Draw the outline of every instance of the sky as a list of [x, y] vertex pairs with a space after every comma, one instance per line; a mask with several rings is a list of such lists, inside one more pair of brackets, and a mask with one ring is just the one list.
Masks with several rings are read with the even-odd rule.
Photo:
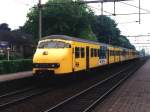
[[[141, 17], [141, 24], [140, 24], [136, 21], [139, 21], [139, 15], [124, 15], [110, 16], [110, 13], [113, 13], [115, 11], [113, 10], [114, 6], [113, 3], [104, 3], [103, 6], [103, 10], [109, 12], [109, 13], [103, 13], [104, 15], [108, 15], [113, 19], [115, 20], [118, 25], [118, 27], [121, 31], [121, 34], [127, 36], [145, 35], [150, 34], [150, 7], [149, 8], [150, 2], [150, 0], [141, 0], [141, 8], [145, 9], [148, 11], [141, 10], [141, 13], [149, 13], [149, 14], [142, 14]], [[20, 26], [23, 26], [26, 20], [27, 20], [26, 16], [28, 12], [29, 12], [31, 7], [38, 3], [38, 0], [1, 0], [0, 3], [0, 23], [8, 23], [10, 28], [12, 29], [16, 29]], [[129, 1], [121, 2], [117, 2], [116, 5], [116, 14], [139, 13], [138, 12], [138, 8], [132, 7], [123, 3], [126, 3], [132, 5], [134, 5], [138, 7], [138, 4], [139, 0], [131, 0]], [[130, 43], [144, 42], [148, 42], [150, 38], [147, 36], [143, 37], [132, 37], [127, 38], [132, 42]], [[101, 5], [100, 3], [98, 4], [90, 4], [90, 6], [94, 11], [97, 14], [101, 14]], [[49, 0], [41, 0], [43, 4]], [[150, 45], [146, 44], [140, 46], [149, 46], [150, 49]], [[137, 45], [136, 43], [136, 45], [138, 49], [139, 44]], [[139, 46], [139, 49], [142, 49], [142, 47], [140, 48]], [[147, 48], [146, 48], [146, 49], [150, 50]]]

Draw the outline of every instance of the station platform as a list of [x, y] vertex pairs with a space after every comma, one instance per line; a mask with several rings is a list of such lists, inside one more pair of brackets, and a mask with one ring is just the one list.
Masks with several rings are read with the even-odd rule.
[[150, 112], [150, 58], [143, 66], [128, 79], [113, 92], [101, 103], [95, 107], [95, 109], [91, 112]]
[[0, 75], [0, 82], [4, 82], [18, 79], [25, 78], [33, 76], [32, 73], [32, 71], [24, 71], [26, 72], [21, 72], [8, 74], [4, 74]]

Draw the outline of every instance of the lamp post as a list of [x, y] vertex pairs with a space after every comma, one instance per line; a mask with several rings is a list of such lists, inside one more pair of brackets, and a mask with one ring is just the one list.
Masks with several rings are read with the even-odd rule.
[[10, 49], [11, 48], [7, 47], [7, 59], [9, 62], [10, 58]]

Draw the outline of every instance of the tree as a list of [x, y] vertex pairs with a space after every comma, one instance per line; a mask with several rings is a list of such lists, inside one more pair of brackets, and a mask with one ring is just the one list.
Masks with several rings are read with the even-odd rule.
[[119, 46], [121, 46], [126, 48], [135, 49], [135, 45], [134, 47], [130, 42], [125, 36], [121, 35], [120, 34], [119, 41]]
[[10, 29], [8, 24], [7, 23], [3, 23], [1, 24], [0, 25], [0, 30], [6, 31], [10, 31], [12, 29]]
[[118, 39], [116, 38], [118, 38], [120, 34], [120, 30], [117, 28], [116, 27], [117, 25], [114, 20], [110, 19], [109, 17], [105, 16], [101, 15], [103, 16], [96, 16], [94, 23], [92, 25], [93, 32], [95, 33], [98, 39], [98, 41], [107, 43], [116, 44], [118, 43]]
[[[42, 11], [42, 36], [45, 36], [55, 34], [59, 34], [73, 36], [80, 38], [83, 38], [93, 40], [97, 40], [100, 42], [102, 42], [120, 46], [134, 48], [126, 37], [120, 35], [120, 31], [117, 27], [117, 25], [114, 20], [106, 16], [95, 16], [92, 10], [85, 4], [77, 4], [73, 1], [75, 0], [50, 0], [43, 6]], [[30, 12], [27, 14], [27, 18], [28, 18], [24, 26], [20, 28], [20, 31], [22, 31], [26, 33], [32, 34], [35, 40], [38, 40], [38, 9], [36, 8], [32, 8]], [[83, 0], [77, 0], [76, 2], [81, 1]]]
[[99, 15], [101, 16], [96, 16], [94, 23], [92, 25], [92, 29], [95, 34], [97, 37], [99, 42], [102, 42], [110, 44], [124, 47], [128, 48], [135, 49], [135, 48], [129, 41], [126, 37], [120, 34], [120, 30], [117, 27], [117, 23], [116, 25], [115, 21], [108, 17], [103, 15]]
[[[90, 36], [94, 36], [90, 25], [94, 17], [94, 13], [89, 9], [87, 5], [84, 4], [80, 5], [74, 4], [72, 0], [49, 0], [45, 5], [43, 8], [42, 13], [43, 11], [42, 20], [42, 25], [43, 23], [42, 32], [42, 36], [45, 36], [53, 34], [62, 34], [71, 36], [88, 38], [93, 40], [94, 39]], [[33, 8], [30, 13], [27, 14], [28, 19], [25, 24], [22, 28], [25, 32], [30, 33], [37, 39], [38, 35], [38, 10], [37, 8]], [[77, 0], [79, 1], [81, 0]], [[95, 39], [97, 38], [93, 38]], [[64, 4], [61, 4], [62, 3]]]

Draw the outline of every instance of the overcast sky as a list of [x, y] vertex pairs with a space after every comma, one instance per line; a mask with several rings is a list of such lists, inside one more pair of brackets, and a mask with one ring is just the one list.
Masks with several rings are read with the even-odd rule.
[[[37, 1], [39, 0], [1, 0], [0, 3], [0, 23], [8, 23], [10, 28], [15, 29], [16, 29], [20, 26], [24, 25], [25, 22], [27, 18], [26, 17], [27, 13], [28, 13], [30, 8], [39, 2]], [[111, 16], [111, 18], [115, 20], [118, 24], [119, 29], [120, 29], [122, 34], [125, 35], [135, 35], [146, 34], [150, 33], [150, 14], [143, 14], [145, 15], [141, 15], [141, 24], [139, 24], [136, 22], [134, 22], [139, 20], [138, 15], [133, 15], [115, 16]], [[124, 4], [120, 2], [121, 3], [117, 2], [119, 3], [116, 3], [116, 13], [119, 14], [134, 13], [138, 13], [138, 9]], [[143, 8], [149, 10], [149, 11], [145, 11], [141, 10], [142, 13], [150, 13], [150, 6], [149, 8], [150, 2], [150, 0], [141, 0], [141, 8]], [[106, 11], [112, 13], [113, 13], [113, 3], [104, 3], [104, 11]], [[96, 14], [101, 14], [101, 4], [94, 4], [90, 5], [94, 10]], [[138, 7], [138, 1], [140, 0], [130, 0], [132, 1], [123, 2], [129, 4], [134, 5]], [[44, 3], [49, 0], [42, 0], [42, 3]], [[132, 37], [131, 42], [135, 41], [135, 38], [133, 38]], [[140, 40], [141, 42], [143, 39], [143, 37], [141, 40], [139, 38], [138, 41]], [[105, 13], [103, 14], [109, 15], [111, 15], [107, 13]], [[96, 7], [98, 9], [96, 9], [92, 7]], [[148, 40], [148, 38], [145, 39]]]

